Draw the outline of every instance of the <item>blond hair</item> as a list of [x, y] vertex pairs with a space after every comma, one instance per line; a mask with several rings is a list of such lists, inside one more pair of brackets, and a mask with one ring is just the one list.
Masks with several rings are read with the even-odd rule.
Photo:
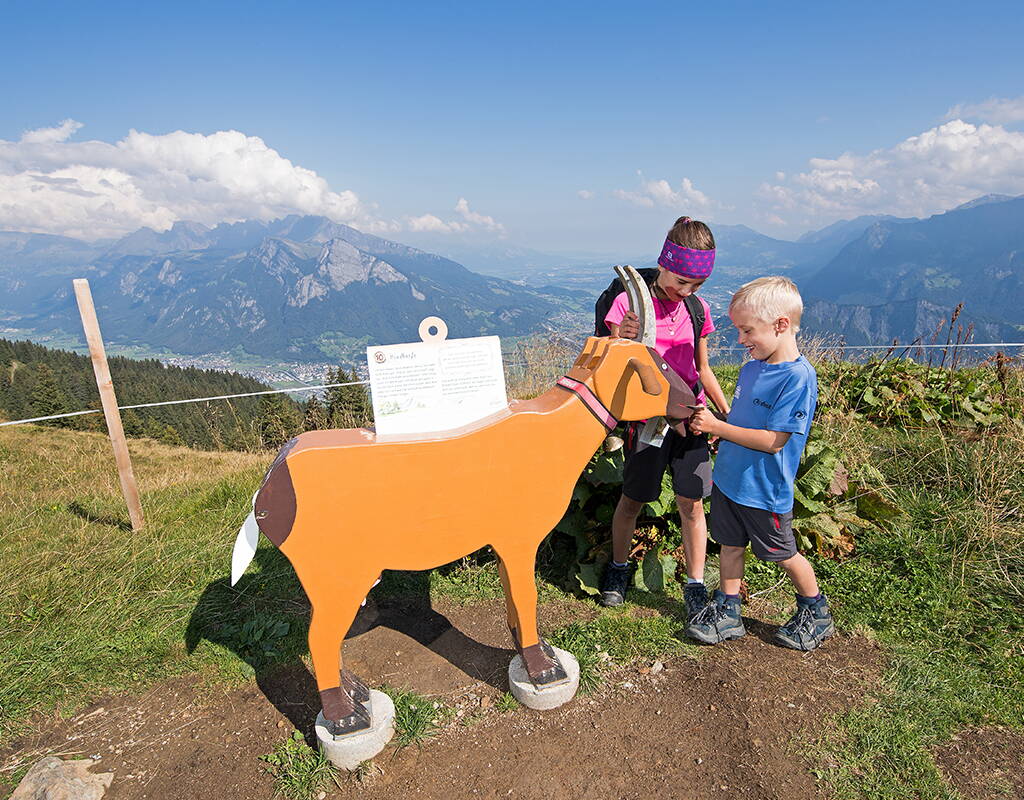
[[770, 276], [756, 279], [745, 284], [733, 295], [729, 307], [730, 314], [737, 307], [748, 311], [762, 322], [773, 322], [780, 317], [784, 316], [788, 318], [795, 334], [799, 329], [803, 308], [802, 298], [796, 286], [790, 279], [779, 276]]

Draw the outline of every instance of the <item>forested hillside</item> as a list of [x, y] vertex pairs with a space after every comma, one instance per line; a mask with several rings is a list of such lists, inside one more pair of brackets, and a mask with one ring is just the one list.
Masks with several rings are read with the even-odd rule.
[[[283, 394], [126, 410], [121, 413], [126, 434], [131, 437], [150, 437], [169, 444], [184, 444], [196, 448], [246, 450], [275, 447], [304, 429], [365, 424], [369, 419], [368, 399], [362, 385], [331, 390], [325, 398], [310, 397], [298, 402]], [[71, 352], [51, 349], [29, 342], [0, 339], [0, 416], [10, 420], [52, 415], [101, 407], [90, 358]], [[154, 359], [143, 360], [115, 357], [108, 362], [120, 406], [263, 391], [272, 387], [237, 373], [168, 366]], [[90, 414], [55, 420], [47, 424], [79, 430], [105, 430], [103, 414]], [[325, 375], [328, 383], [355, 380], [354, 375], [339, 367]]]

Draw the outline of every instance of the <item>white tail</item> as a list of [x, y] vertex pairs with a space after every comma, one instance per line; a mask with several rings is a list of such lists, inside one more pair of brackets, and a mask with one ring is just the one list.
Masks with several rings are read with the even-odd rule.
[[[254, 511], [251, 511], [241, 527], [236, 539], [232, 555], [231, 580], [231, 586], [235, 585], [255, 556], [260, 532], [255, 518]], [[255, 494], [252, 501], [255, 502]]]

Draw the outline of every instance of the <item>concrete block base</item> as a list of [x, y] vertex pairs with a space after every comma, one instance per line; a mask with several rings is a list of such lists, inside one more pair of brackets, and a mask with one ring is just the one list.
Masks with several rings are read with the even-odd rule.
[[340, 769], [353, 770], [361, 763], [373, 758], [381, 752], [394, 735], [395, 706], [389, 696], [377, 690], [371, 689], [368, 704], [371, 715], [372, 725], [369, 729], [350, 734], [335, 740], [326, 727], [326, 722], [322, 710], [318, 715], [315, 728], [321, 749], [329, 760]]
[[552, 647], [567, 676], [567, 680], [555, 685], [539, 688], [535, 687], [531, 682], [522, 661], [522, 657], [517, 654], [510, 663], [508, 673], [510, 690], [516, 700], [526, 707], [536, 710], [550, 710], [565, 704], [575, 696], [579, 685], [579, 663], [572, 654], [558, 648]]

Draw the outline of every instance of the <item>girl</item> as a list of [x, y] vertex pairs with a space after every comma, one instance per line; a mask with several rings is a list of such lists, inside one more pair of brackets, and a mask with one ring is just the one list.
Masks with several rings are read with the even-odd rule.
[[[664, 470], [670, 468], [681, 523], [688, 579], [684, 594], [689, 620], [708, 604], [703, 579], [707, 531], [702, 499], [711, 493], [711, 467], [707, 436], [690, 432], [683, 436], [671, 428], [660, 446], [639, 444], [638, 439], [643, 423], [634, 423], [627, 429], [622, 493], [612, 520], [612, 556], [602, 576], [600, 602], [607, 607], [622, 604], [631, 575], [628, 557], [639, 513], [645, 504], [659, 498]], [[715, 239], [705, 223], [680, 217], [668, 233], [658, 264], [658, 274], [651, 287], [654, 302], [657, 332], [655, 349], [693, 388], [699, 405], [710, 399], [720, 412], [727, 414], [730, 408], [708, 361], [706, 336], [715, 330], [708, 304], [698, 297], [704, 320], [697, 342], [686, 299], [701, 287], [714, 267]], [[625, 291], [617, 296], [605, 318], [612, 336], [636, 338], [639, 332], [638, 317], [629, 311]]]

